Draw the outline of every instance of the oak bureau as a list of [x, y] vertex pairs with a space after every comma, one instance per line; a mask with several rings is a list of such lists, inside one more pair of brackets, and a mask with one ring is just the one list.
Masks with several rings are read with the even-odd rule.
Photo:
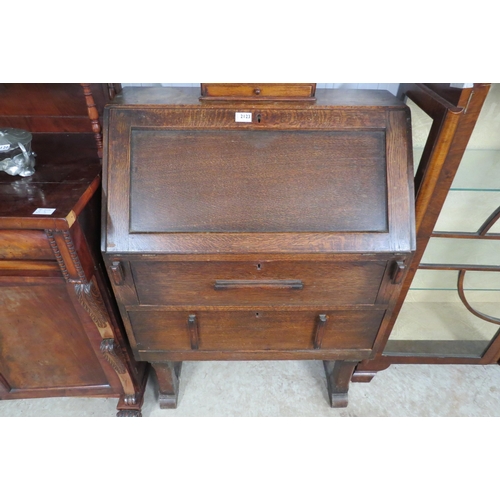
[[409, 109], [387, 91], [316, 90], [315, 98], [302, 99], [293, 95], [273, 97], [264, 84], [249, 96], [227, 96], [221, 99], [201, 97], [198, 88], [126, 88], [105, 110], [104, 141], [104, 166], [103, 255], [135, 358], [152, 364], [158, 377], [161, 408], [176, 407], [181, 362], [185, 360], [323, 360], [332, 407], [346, 406], [349, 382], [356, 364], [380, 352], [386, 340], [385, 329], [415, 247], [413, 182]]

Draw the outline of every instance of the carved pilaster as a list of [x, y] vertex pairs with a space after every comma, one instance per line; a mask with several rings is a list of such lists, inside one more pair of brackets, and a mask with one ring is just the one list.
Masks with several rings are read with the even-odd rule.
[[[117, 354], [114, 348], [114, 339], [103, 339], [100, 346], [100, 350], [105, 358], [113, 368], [119, 375], [126, 373], [126, 368], [123, 362]], [[135, 404], [135, 395], [131, 396], [127, 395], [124, 400], [126, 404]]]
[[96, 284], [94, 277], [89, 283], [75, 284], [74, 286], [77, 297], [81, 305], [90, 316], [92, 320], [98, 328], [102, 338], [105, 339], [113, 337], [113, 333], [110, 327], [108, 319], [108, 314], [98, 287]]
[[70, 281], [70, 275], [66, 266], [63, 258], [56, 241], [54, 234], [55, 232], [51, 230], [45, 230], [49, 243], [55, 256], [62, 273], [66, 281]]
[[82, 281], [86, 281], [86, 277], [79, 258], [77, 253], [71, 236], [70, 231], [66, 230], [67, 231], [62, 231], [62, 235], [67, 248], [71, 258], [73, 264], [78, 275], [78, 279]]
[[99, 121], [99, 114], [91, 91], [90, 84], [86, 83], [81, 83], [85, 97], [88, 113], [89, 117], [91, 121], [92, 130], [94, 133], [97, 145], [99, 158], [102, 158], [103, 152], [103, 139], [101, 127]]
[[110, 325], [109, 317], [94, 276], [89, 283], [77, 284], [74, 285], [75, 292], [79, 302], [95, 324], [103, 340], [100, 346], [100, 350], [103, 356], [117, 374], [124, 390], [125, 398], [125, 404], [135, 405], [135, 389], [129, 372], [120, 354], [120, 348], [115, 342], [114, 337], [114, 333]]
[[45, 233], [63, 275], [67, 282], [87, 282], [87, 278], [82, 266], [80, 259], [74, 245], [70, 230], [58, 231], [46, 229]]

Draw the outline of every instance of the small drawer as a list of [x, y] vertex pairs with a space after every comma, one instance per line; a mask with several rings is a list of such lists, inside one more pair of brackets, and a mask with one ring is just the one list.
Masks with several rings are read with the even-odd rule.
[[316, 84], [310, 83], [303, 84], [299, 83], [280, 84], [276, 83], [201, 83], [201, 100], [293, 100], [295, 101], [300, 100], [315, 101], [315, 96]]
[[203, 262], [155, 261], [131, 261], [132, 272], [140, 305], [156, 305], [253, 306], [296, 306], [337, 305], [372, 305], [376, 300], [386, 265], [386, 261], [344, 261], [340, 262], [268, 261], [238, 262], [216, 261]]
[[19, 230], [0, 230], [0, 259], [11, 260], [55, 260], [55, 256], [45, 233], [39, 230]]
[[237, 351], [304, 350], [371, 349], [383, 316], [384, 310], [298, 311], [201, 311], [197, 312], [175, 311], [136, 311], [128, 312], [139, 351]]

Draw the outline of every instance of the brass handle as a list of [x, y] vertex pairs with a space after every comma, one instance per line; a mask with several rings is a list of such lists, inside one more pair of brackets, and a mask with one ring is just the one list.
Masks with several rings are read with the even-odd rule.
[[303, 282], [300, 280], [216, 280], [214, 286], [214, 290], [221, 290], [245, 288], [279, 289], [284, 289], [303, 290]]

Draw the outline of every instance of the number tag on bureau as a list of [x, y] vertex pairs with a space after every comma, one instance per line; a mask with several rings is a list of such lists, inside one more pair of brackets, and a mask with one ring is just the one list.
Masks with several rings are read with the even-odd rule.
[[235, 122], [252, 122], [252, 113], [246, 112], [236, 112], [235, 115]]

